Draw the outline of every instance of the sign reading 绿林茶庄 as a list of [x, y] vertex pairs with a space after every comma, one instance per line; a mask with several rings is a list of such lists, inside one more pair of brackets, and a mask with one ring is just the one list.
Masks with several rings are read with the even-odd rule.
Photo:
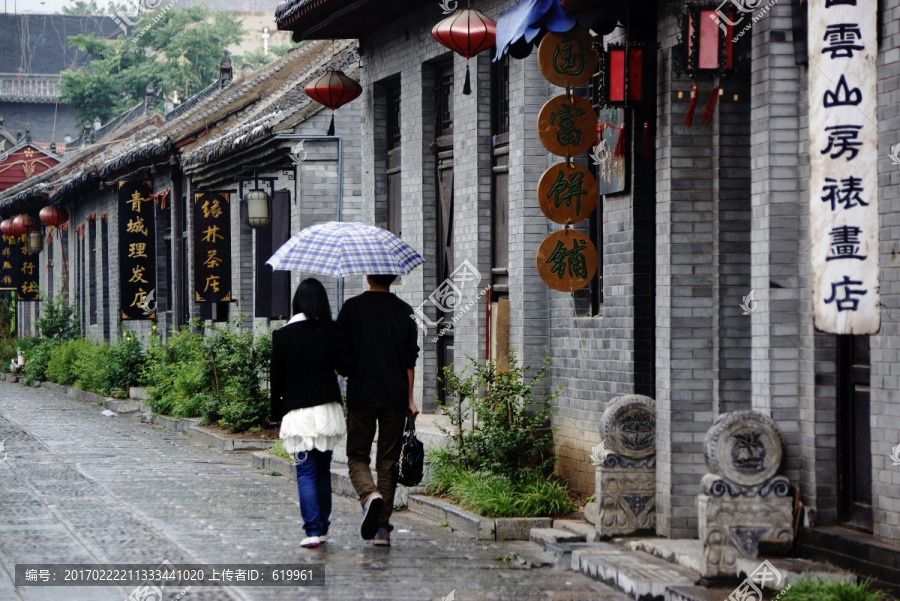
[[876, 17], [878, 13], [876, 0], [814, 0], [809, 7], [809, 52], [810, 222], [814, 325], [821, 331], [837, 334], [871, 334], [879, 331], [880, 319], [879, 303], [878, 186], [877, 174]]
[[195, 288], [194, 300], [199, 303], [232, 302], [231, 277], [231, 223], [230, 192], [199, 191], [194, 194], [193, 205], [194, 237], [194, 282]]
[[120, 310], [122, 320], [144, 320], [156, 318], [155, 205], [150, 198], [153, 190], [151, 180], [121, 180], [118, 184], [118, 214], [120, 278]]

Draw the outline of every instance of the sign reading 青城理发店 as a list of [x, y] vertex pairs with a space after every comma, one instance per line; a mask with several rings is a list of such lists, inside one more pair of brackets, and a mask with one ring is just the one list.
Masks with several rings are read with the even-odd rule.
[[118, 195], [120, 294], [120, 307], [122, 320], [152, 320], [156, 318], [155, 205], [150, 198], [153, 188], [151, 180], [119, 180], [118, 187]]
[[838, 334], [870, 334], [878, 331], [880, 322], [879, 301], [876, 56], [876, 32], [877, 0], [811, 0], [809, 7], [809, 36], [810, 223], [814, 324], [818, 330]]

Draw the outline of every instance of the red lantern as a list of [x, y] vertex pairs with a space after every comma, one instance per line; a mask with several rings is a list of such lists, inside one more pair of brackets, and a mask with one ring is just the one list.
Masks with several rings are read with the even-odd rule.
[[0, 231], [3, 235], [8, 236], [12, 236], [14, 230], [13, 221], [10, 217], [9, 219], [4, 219], [0, 224]]
[[[496, 24], [477, 9], [458, 9], [453, 14], [436, 24], [432, 30], [432, 35], [439, 43], [467, 59], [470, 59], [482, 51], [496, 44]], [[462, 93], [469, 95], [471, 91], [469, 67], [467, 63], [465, 84]]]
[[39, 226], [38, 222], [34, 218], [27, 214], [21, 214], [13, 219], [14, 235], [26, 235], [38, 230]]
[[642, 102], [644, 95], [644, 78], [651, 70], [647, 63], [650, 58], [650, 53], [645, 44], [622, 44], [612, 43], [607, 46], [607, 50], [601, 53], [601, 62], [602, 84], [599, 90], [599, 100], [602, 105], [611, 106], [620, 106], [631, 105]]
[[39, 218], [42, 223], [49, 226], [59, 226], [67, 222], [69, 217], [68, 212], [63, 208], [49, 205], [43, 208], [42, 208], [39, 214]]
[[[333, 111], [357, 98], [362, 92], [362, 88], [359, 83], [347, 76], [341, 70], [328, 70], [323, 75], [306, 86], [305, 91], [308, 96]], [[333, 113], [328, 132], [329, 137], [334, 135], [334, 116]]]

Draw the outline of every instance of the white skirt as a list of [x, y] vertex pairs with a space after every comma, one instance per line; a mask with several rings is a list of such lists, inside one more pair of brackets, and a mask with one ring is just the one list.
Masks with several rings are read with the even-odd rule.
[[341, 405], [335, 402], [306, 408], [296, 409], [287, 413], [282, 420], [279, 434], [279, 438], [283, 440], [283, 449], [289, 454], [308, 451], [314, 449], [325, 451], [333, 450], [345, 435], [346, 431], [345, 419]]

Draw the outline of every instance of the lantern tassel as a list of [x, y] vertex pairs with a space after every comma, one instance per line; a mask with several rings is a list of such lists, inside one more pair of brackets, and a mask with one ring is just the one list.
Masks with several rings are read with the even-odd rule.
[[626, 124], [624, 121], [623, 121], [622, 127], [619, 132], [618, 140], [613, 153], [613, 157], [616, 158], [624, 157], [625, 153]]
[[653, 142], [650, 137], [649, 126], [648, 122], [645, 122], [643, 126], [642, 155], [643, 154], [643, 159], [650, 160], [653, 158]]
[[691, 127], [693, 120], [697, 102], [697, 96], [698, 88], [696, 84], [694, 84], [691, 91], [690, 101], [687, 113], [685, 117], [683, 125], [686, 129]]
[[468, 63], [467, 61], [466, 69], [466, 73], [464, 85], [463, 90], [463, 95], [470, 95], [471, 93], [470, 72]]
[[701, 117], [701, 124], [707, 125], [711, 123], [717, 104], [720, 88], [718, 87], [713, 87]]
[[334, 114], [332, 113], [329, 127], [327, 131], [327, 135], [330, 136], [334, 136], [335, 132], [335, 129]]
[[595, 147], [600, 144], [603, 138], [604, 124], [598, 123], [596, 127], [596, 133], [594, 145]]

